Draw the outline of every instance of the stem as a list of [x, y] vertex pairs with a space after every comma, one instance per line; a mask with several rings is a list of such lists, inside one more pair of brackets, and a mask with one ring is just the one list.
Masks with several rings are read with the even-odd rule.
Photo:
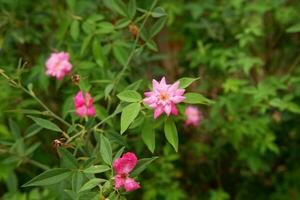
[[27, 159], [26, 162], [31, 164], [44, 170], [48, 170], [51, 169], [47, 166], [37, 161], [29, 159]]
[[19, 88], [36, 100], [46, 111], [48, 111], [51, 116], [59, 121], [64, 124], [68, 126], [71, 126], [71, 124], [67, 122], [63, 119], [57, 115], [46, 106], [34, 93], [33, 91], [29, 90], [28, 90], [19, 83], [16, 82], [4, 73], [4, 70], [0, 69], [0, 74], [11, 83], [16, 87]]

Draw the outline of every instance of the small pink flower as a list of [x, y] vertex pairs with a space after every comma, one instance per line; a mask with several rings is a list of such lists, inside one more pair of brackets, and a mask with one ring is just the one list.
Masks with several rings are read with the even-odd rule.
[[74, 102], [76, 111], [76, 114], [82, 117], [87, 116], [94, 116], [96, 114], [95, 110], [93, 106], [93, 99], [89, 93], [87, 92], [84, 97], [82, 90], [81, 92], [80, 90], [74, 98]]
[[144, 99], [144, 103], [149, 105], [151, 108], [155, 109], [154, 114], [154, 119], [158, 118], [164, 111], [168, 117], [170, 114], [177, 115], [178, 113], [177, 109], [175, 105], [176, 104], [184, 101], [185, 97], [183, 95], [185, 91], [184, 89], [178, 89], [179, 85], [178, 81], [173, 84], [166, 84], [165, 77], [163, 77], [159, 83], [155, 80], [153, 78], [152, 83], [153, 87], [153, 91], [143, 93], [147, 97]]
[[185, 125], [191, 125], [195, 127], [199, 126], [200, 122], [202, 118], [202, 114], [200, 110], [196, 107], [192, 106], [188, 106], [185, 110], [185, 114], [187, 118], [185, 122]]
[[113, 162], [113, 168], [115, 169], [116, 173], [115, 178], [114, 176], [115, 182], [115, 189], [118, 190], [123, 187], [124, 187], [126, 192], [132, 191], [140, 188], [140, 186], [133, 178], [129, 178], [129, 173], [133, 170], [137, 163], [137, 158], [135, 154], [130, 152], [126, 152], [128, 153], [123, 154], [123, 156], [117, 159]]
[[57, 53], [52, 53], [50, 57], [46, 62], [46, 73], [48, 76], [52, 76], [57, 78], [59, 80], [61, 79], [71, 71], [72, 67], [72, 66], [69, 61], [69, 53], [61, 52]]

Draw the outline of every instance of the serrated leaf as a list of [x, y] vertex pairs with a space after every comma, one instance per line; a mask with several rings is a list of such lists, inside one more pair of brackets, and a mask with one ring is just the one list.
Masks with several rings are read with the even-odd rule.
[[107, 181], [104, 179], [95, 178], [91, 179], [87, 182], [80, 188], [79, 192], [83, 192], [84, 191], [89, 190], [95, 187], [101, 183]]
[[43, 128], [54, 131], [58, 132], [62, 132], [62, 131], [57, 125], [52, 122], [51, 121], [40, 118], [29, 116], [33, 121], [36, 121], [34, 122]]
[[153, 157], [151, 158], [146, 158], [138, 160], [138, 162], [134, 170], [130, 173], [130, 177], [135, 177], [142, 173], [147, 167], [150, 164], [159, 157]]
[[121, 116], [121, 129], [120, 131], [122, 135], [125, 131], [126, 131], [129, 126], [135, 119], [138, 116], [141, 106], [139, 103], [131, 103], [123, 109]]
[[106, 172], [106, 171], [110, 170], [110, 167], [106, 165], [94, 165], [96, 166], [92, 166], [88, 168], [83, 171], [85, 173], [91, 173], [93, 174]]
[[150, 29], [150, 36], [151, 38], [158, 34], [162, 29], [164, 27], [166, 20], [165, 16], [164, 18], [161, 18], [156, 21]]
[[126, 90], [122, 92], [117, 95], [118, 98], [123, 101], [128, 102], [138, 102], [142, 100], [142, 99], [141, 95], [137, 92], [133, 90]]
[[198, 93], [187, 93], [183, 96], [185, 96], [185, 100], [184, 101], [185, 103], [194, 104], [206, 104], [208, 105], [214, 103], [213, 101], [209, 99]]
[[68, 168], [76, 168], [78, 167], [78, 163], [76, 159], [69, 151], [64, 148], [59, 146], [58, 148], [58, 152], [61, 156], [61, 161], [64, 166]]
[[149, 118], [145, 118], [142, 128], [142, 138], [144, 142], [147, 146], [149, 150], [153, 153], [155, 149], [155, 136], [154, 127], [153, 118], [151, 117], [147, 117]]
[[100, 148], [100, 152], [103, 159], [105, 163], [111, 166], [112, 162], [112, 150], [110, 142], [106, 137], [102, 134], [100, 138], [101, 138]]
[[176, 126], [173, 120], [169, 118], [168, 118], [165, 123], [164, 128], [165, 136], [168, 142], [172, 145], [176, 152], [178, 151], [178, 135]]
[[67, 169], [55, 168], [57, 169], [51, 169], [46, 171], [35, 177], [31, 180], [22, 186], [22, 187], [35, 186], [45, 186], [59, 183], [67, 178], [71, 175], [71, 172]]
[[179, 78], [180, 86], [178, 87], [182, 88], [186, 88], [187, 87], [195, 81], [201, 79], [199, 78], [192, 78], [184, 77], [180, 79]]
[[74, 20], [71, 24], [70, 29], [70, 33], [72, 38], [76, 41], [78, 38], [80, 29], [79, 31], [79, 22], [78, 20]]

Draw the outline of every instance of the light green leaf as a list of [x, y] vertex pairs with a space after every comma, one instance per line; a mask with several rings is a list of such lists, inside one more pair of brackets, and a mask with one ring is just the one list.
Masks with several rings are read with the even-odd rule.
[[102, 134], [100, 138], [101, 138], [100, 141], [101, 139], [100, 148], [100, 152], [103, 159], [105, 163], [111, 166], [112, 162], [112, 150], [110, 142], [106, 137]]
[[88, 168], [83, 171], [85, 173], [91, 173], [93, 174], [100, 173], [110, 170], [110, 167], [106, 165], [94, 165], [96, 166], [92, 166]]
[[300, 23], [298, 23], [290, 27], [286, 30], [286, 32], [291, 33], [300, 32]]
[[160, 18], [161, 17], [166, 16], [166, 14], [165, 9], [161, 7], [158, 7], [154, 9], [152, 13], [151, 12], [152, 17], [156, 18]]
[[58, 132], [63, 132], [57, 125], [52, 122], [51, 121], [40, 118], [34, 117], [33, 116], [29, 116], [32, 120], [36, 122], [36, 124], [37, 124], [43, 128]]
[[138, 103], [131, 103], [123, 109], [121, 116], [121, 129], [120, 131], [122, 135], [125, 132], [129, 126], [135, 119], [138, 115], [140, 111], [141, 107], [142, 106]]
[[108, 34], [113, 32], [114, 30], [114, 25], [112, 23], [108, 22], [101, 22], [97, 24], [97, 33], [104, 34]]
[[209, 99], [198, 93], [187, 93], [183, 96], [185, 96], [185, 100], [184, 101], [185, 103], [194, 104], [205, 104], [209, 105], [215, 102], [213, 102], [213, 101]]
[[23, 187], [34, 186], [45, 186], [59, 183], [67, 178], [71, 175], [71, 171], [70, 171], [67, 169], [55, 168], [57, 169], [51, 169], [47, 171], [46, 171], [39, 175], [35, 177], [31, 180], [25, 184], [24, 183]]
[[150, 164], [159, 157], [153, 157], [151, 158], [146, 158], [138, 160], [138, 162], [134, 170], [131, 172], [130, 177], [135, 177], [137, 176], [145, 170], [149, 164]]
[[118, 98], [123, 101], [128, 102], [138, 102], [142, 100], [142, 99], [141, 95], [137, 92], [133, 90], [126, 90], [122, 92], [117, 95]]
[[142, 128], [142, 138], [144, 142], [147, 146], [149, 150], [153, 153], [155, 149], [155, 135], [154, 128], [153, 117], [149, 117], [145, 118]]
[[169, 118], [168, 118], [165, 123], [164, 128], [165, 136], [168, 141], [174, 148], [177, 153], [178, 150], [178, 135], [176, 126], [173, 120]]
[[182, 88], [186, 88], [187, 87], [195, 81], [201, 79], [199, 78], [191, 78], [185, 77], [180, 79], [179, 78], [180, 86], [178, 87]]
[[70, 31], [71, 37], [76, 41], [78, 38], [80, 29], [79, 28], [79, 22], [78, 20], [74, 20], [71, 24]]
[[88, 47], [93, 35], [91, 34], [87, 35], [83, 40], [81, 50], [80, 52], [80, 56], [84, 55], [85, 52], [87, 48]]
[[84, 191], [89, 190], [95, 187], [101, 183], [107, 181], [104, 179], [95, 178], [91, 179], [87, 182], [80, 188], [79, 192], [83, 192]]
[[128, 51], [123, 47], [119, 45], [114, 45], [113, 48], [113, 52], [114, 56], [119, 63], [123, 66], [125, 66], [127, 62], [128, 55]]
[[82, 185], [84, 177], [83, 173], [79, 171], [77, 171], [73, 173], [72, 180], [72, 190], [76, 192], [77, 193]]

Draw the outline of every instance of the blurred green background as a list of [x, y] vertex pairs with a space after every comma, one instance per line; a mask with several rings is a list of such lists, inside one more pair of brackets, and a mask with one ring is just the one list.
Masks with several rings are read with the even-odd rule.
[[[150, 81], [154, 77], [166, 76], [169, 81], [174, 81], [181, 77], [202, 77], [190, 87], [191, 91], [200, 92], [217, 102], [211, 106], [200, 106], [204, 118], [199, 128], [189, 128], [179, 125], [180, 148], [177, 154], [165, 143], [162, 134], [157, 133], [155, 154], [161, 157], [150, 166], [140, 179], [142, 190], [132, 193], [128, 199], [159, 200], [203, 199], [216, 200], [238, 199], [249, 200], [300, 200], [300, 117], [300, 49], [300, 0], [160, 0], [157, 5], [164, 9], [167, 15], [167, 21], [162, 31], [155, 36], [152, 43], [132, 61], [131, 68], [123, 85], [142, 79]], [[0, 0], [0, 67], [13, 77], [18, 77], [18, 66], [24, 66], [22, 77], [24, 85], [32, 83], [36, 94], [56, 113], [68, 119], [73, 119], [69, 114], [72, 104], [72, 98], [77, 90], [68, 78], [58, 82], [45, 76], [45, 61], [53, 50], [70, 52], [75, 73], [89, 81], [102, 80], [98, 82], [93, 82], [93, 95], [97, 96], [96, 101], [100, 120], [105, 114], [106, 100], [114, 97], [107, 96], [109, 82], [120, 69], [118, 52], [126, 51], [126, 44], [132, 41], [133, 34], [132, 26], [120, 23], [121, 16], [111, 8], [112, 0]], [[4, 79], [0, 77], [0, 197], [6, 200], [17, 199], [68, 199], [65, 197], [51, 197], [51, 189], [21, 188], [20, 186], [43, 170], [31, 165], [25, 157], [29, 156], [35, 160], [52, 167], [59, 163], [52, 148], [52, 141], [60, 136], [43, 131], [16, 144], [11, 142], [15, 132], [24, 134], [31, 122], [24, 113], [15, 110], [41, 109], [38, 105], [24, 93], [10, 86]], [[131, 137], [123, 139], [132, 150], [143, 156], [152, 155], [140, 139], [139, 133], [133, 133]], [[136, 1], [140, 12], [148, 8], [152, 0]], [[104, 54], [97, 54], [93, 41], [101, 41]], [[105, 67], [100, 68], [97, 59], [100, 55]], [[122, 85], [117, 90], [122, 91]], [[111, 100], [114, 106], [116, 100]]]

